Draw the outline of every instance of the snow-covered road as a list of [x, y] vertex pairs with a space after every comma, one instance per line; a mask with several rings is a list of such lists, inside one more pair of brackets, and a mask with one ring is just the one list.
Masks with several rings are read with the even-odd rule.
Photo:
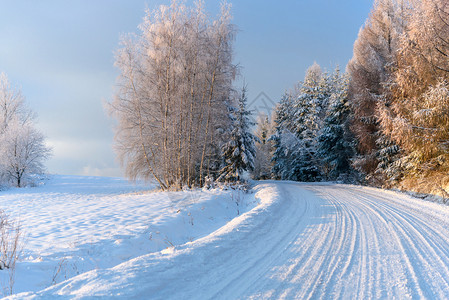
[[109, 269], [100, 269], [85, 273], [40, 292], [18, 295], [17, 298], [47, 298], [51, 295], [64, 295], [68, 297], [99, 296], [122, 296], [146, 299], [250, 299], [337, 298], [354, 299], [377, 298], [449, 298], [449, 207], [416, 199], [397, 193], [371, 188], [346, 185], [322, 184], [306, 184], [287, 182], [262, 182], [256, 188], [256, 196], [262, 202], [257, 207], [233, 220], [223, 227], [209, 235], [171, 250], [144, 255]]

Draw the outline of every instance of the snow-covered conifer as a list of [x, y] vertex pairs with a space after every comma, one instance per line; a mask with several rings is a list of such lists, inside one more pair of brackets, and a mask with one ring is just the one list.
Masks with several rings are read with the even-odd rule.
[[258, 117], [256, 130], [254, 135], [260, 140], [256, 142], [256, 153], [255, 166], [254, 170], [252, 174], [255, 179], [267, 179], [271, 178], [271, 161], [273, 142], [269, 140], [272, 134], [271, 122], [266, 114], [260, 114]]
[[275, 109], [274, 114], [274, 132], [270, 139], [273, 144], [272, 169], [272, 177], [279, 179], [289, 179], [289, 176], [291, 168], [291, 153], [296, 147], [297, 140], [296, 139], [293, 132], [294, 111], [293, 94], [286, 92], [282, 97]]
[[247, 102], [246, 87], [244, 87], [239, 95], [237, 108], [230, 107], [230, 113], [232, 122], [229, 134], [229, 141], [223, 145], [224, 166], [219, 179], [233, 182], [237, 182], [243, 179], [242, 176], [245, 171], [253, 171], [255, 166], [255, 157], [256, 153], [255, 142], [259, 139], [254, 135], [252, 133], [252, 126], [255, 125], [250, 118], [251, 112], [247, 110], [246, 106]]
[[292, 165], [290, 177], [291, 180], [306, 181], [316, 181], [321, 179], [320, 170], [320, 161], [317, 156], [317, 137], [322, 126], [324, 120], [326, 108], [328, 104], [330, 95], [329, 76], [321, 71], [320, 66], [315, 63], [307, 70], [305, 78], [299, 89], [300, 93], [295, 102], [294, 130], [298, 145], [295, 151], [292, 155]]
[[317, 138], [317, 155], [320, 159], [321, 171], [327, 180], [335, 180], [349, 174], [352, 170], [350, 160], [355, 155], [355, 145], [353, 137], [349, 130], [349, 126], [350, 108], [347, 95], [348, 87], [348, 78], [345, 74], [341, 75], [338, 68], [337, 68], [331, 77], [331, 93], [325, 119], [323, 125]]

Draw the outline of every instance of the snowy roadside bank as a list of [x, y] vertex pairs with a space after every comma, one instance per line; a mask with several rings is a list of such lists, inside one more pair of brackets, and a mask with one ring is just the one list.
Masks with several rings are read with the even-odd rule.
[[[26, 237], [23, 259], [17, 265], [14, 293], [27, 292], [34, 292], [47, 288], [85, 272], [110, 268], [148, 253], [173, 252], [185, 243], [197, 240], [220, 228], [237, 216], [255, 207], [258, 203], [253, 194], [246, 194], [241, 191], [221, 190], [217, 189], [176, 192], [154, 192], [148, 190], [148, 186], [131, 184], [119, 178], [84, 177], [80, 176], [55, 176], [45, 185], [37, 188], [8, 190], [0, 193], [0, 208], [4, 208], [8, 214], [21, 221]], [[6, 280], [4, 275], [0, 280]]]
[[[250, 198], [254, 199], [260, 204], [256, 206], [254, 201], [246, 202], [254, 205], [252, 209], [234, 218], [223, 226], [210, 234], [188, 243], [138, 257], [108, 269], [98, 269], [87, 272], [39, 292], [35, 293], [23, 293], [14, 296], [10, 299], [24, 299], [47, 298], [52, 296], [81, 297], [127, 297], [142, 298], [151, 296], [153, 292], [157, 293], [157, 298], [162, 298], [173, 295], [174, 287], [170, 285], [171, 280], [183, 278], [186, 283], [193, 281], [201, 274], [196, 274], [198, 268], [193, 268], [189, 272], [189, 266], [220, 264], [226, 265], [226, 261], [214, 262], [208, 261], [207, 258], [214, 257], [214, 252], [222, 253], [227, 252], [232, 256], [232, 246], [241, 242], [239, 233], [255, 230], [258, 226], [267, 221], [280, 199], [275, 187], [260, 183], [256, 188], [255, 194], [246, 195]], [[184, 292], [178, 285], [177, 290]], [[211, 278], [212, 282], [220, 278]]]

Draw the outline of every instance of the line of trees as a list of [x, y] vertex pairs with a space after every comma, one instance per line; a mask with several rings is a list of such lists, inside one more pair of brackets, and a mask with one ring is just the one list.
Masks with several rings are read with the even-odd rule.
[[[225, 3], [221, 9], [221, 14], [214, 21], [205, 14], [203, 2], [199, 1], [194, 8], [189, 8], [174, 1], [170, 6], [161, 6], [159, 10], [149, 11], [140, 27], [140, 34], [123, 37], [122, 47], [116, 54], [116, 65], [121, 71], [118, 79], [116, 96], [109, 106], [110, 113], [118, 120], [115, 139], [115, 149], [127, 176], [132, 179], [140, 178], [156, 180], [162, 189], [203, 186], [207, 179], [228, 178], [240, 179], [241, 164], [235, 164], [236, 152], [231, 154], [229, 141], [233, 134], [241, 133], [235, 126], [247, 126], [242, 123], [235, 124], [237, 117], [232, 107], [237, 107], [238, 99], [246, 96], [233, 90], [233, 83], [238, 70], [232, 61], [235, 29], [231, 23], [230, 6]], [[253, 163], [251, 156], [252, 149], [244, 149], [246, 153], [239, 152], [248, 162], [242, 164], [250, 168]], [[226, 166], [227, 161], [232, 162], [235, 166]]]
[[448, 82], [449, 76], [449, 3], [444, 0], [424, 0], [420, 1], [392, 0], [378, 0], [365, 26], [360, 32], [354, 48], [354, 56], [348, 67], [351, 78], [350, 98], [354, 109], [353, 128], [359, 143], [357, 165], [373, 183], [439, 193], [448, 196], [443, 189], [447, 184], [449, 164]]
[[272, 128], [273, 133], [270, 140], [273, 146], [272, 163], [272, 177], [277, 179], [303, 181], [342, 180], [350, 177], [354, 174], [350, 161], [355, 152], [354, 140], [349, 128], [350, 109], [347, 96], [348, 86], [348, 78], [346, 74], [341, 74], [338, 68], [330, 75], [322, 71], [320, 66], [316, 63], [307, 70], [304, 81], [299, 83], [290, 91], [285, 93], [275, 110]]
[[148, 11], [139, 34], [123, 37], [123, 46], [117, 53], [116, 64], [121, 72], [115, 99], [110, 105], [110, 111], [117, 119], [116, 150], [129, 178], [155, 178], [163, 189], [202, 186], [212, 178], [238, 182], [246, 171], [252, 171], [253, 178], [260, 179], [270, 178], [303, 181], [333, 180], [356, 181], [380, 186], [421, 187], [432, 181], [432, 186], [423, 187], [426, 192], [434, 192], [434, 188], [442, 189], [449, 179], [446, 175], [449, 168], [449, 3], [444, 0], [376, 0], [373, 8], [354, 45], [354, 53], [344, 74], [338, 69], [328, 73], [315, 63], [308, 69], [304, 80], [283, 95], [272, 116], [261, 115], [253, 136], [247, 110], [245, 90], [237, 93], [232, 87], [238, 68], [232, 63], [235, 32], [228, 5], [224, 4], [218, 19], [212, 20], [206, 14], [201, 1], [192, 9], [174, 2], [153, 12]]
[[[449, 184], [449, 152], [449, 3], [444, 0], [377, 0], [369, 17], [360, 31], [354, 46], [354, 55], [348, 65], [346, 74], [340, 74], [337, 68], [332, 74], [323, 73], [317, 64], [308, 69], [305, 79], [282, 97], [273, 117], [274, 122], [268, 130], [266, 121], [259, 123], [257, 132], [271, 132], [271, 151], [260, 150], [262, 159], [271, 155], [271, 178], [308, 181], [346, 179], [359, 181], [378, 186], [392, 186], [449, 196], [444, 188]], [[255, 174], [256, 178], [267, 172], [265, 166]], [[262, 144], [258, 144], [258, 149], [263, 149]]]

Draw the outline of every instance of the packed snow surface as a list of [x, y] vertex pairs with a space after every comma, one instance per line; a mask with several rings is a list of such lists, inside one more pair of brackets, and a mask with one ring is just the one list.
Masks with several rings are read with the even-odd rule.
[[[72, 257], [70, 263], [98, 259], [98, 266], [79, 275], [69, 274], [69, 278], [40, 291], [35, 288], [12, 297], [19, 299], [103, 297], [119, 297], [139, 299], [266, 299], [319, 298], [329, 299], [400, 298], [449, 298], [449, 210], [447, 206], [420, 200], [399, 193], [364, 187], [334, 184], [305, 184], [289, 182], [260, 182], [254, 188], [254, 193], [242, 195], [238, 206], [234, 192], [217, 190], [173, 193], [164, 201], [164, 193], [141, 193], [120, 195], [121, 190], [112, 188], [114, 181], [97, 188], [94, 179], [91, 191], [87, 186], [84, 193], [64, 193], [64, 188], [53, 192], [59, 185], [55, 183], [42, 189], [42, 193], [34, 192], [34, 198], [21, 191], [14, 191], [0, 197], [1, 205], [10, 205], [15, 212], [22, 210], [21, 219], [30, 231], [29, 246], [32, 251], [44, 253], [40, 262], [28, 261], [21, 262], [16, 281], [21, 282], [21, 276], [29, 276], [33, 287], [40, 286], [31, 274], [53, 257], [60, 257], [65, 250]], [[158, 226], [157, 232], [161, 235], [162, 230], [178, 236], [161, 250], [153, 245], [155, 233], [151, 226]], [[67, 209], [63, 204], [64, 194], [68, 203]], [[91, 252], [89, 252], [89, 239], [93, 239]], [[118, 186], [127, 187], [123, 182], [116, 182]], [[75, 239], [77, 244], [70, 245], [70, 239]], [[202, 228], [187, 232], [198, 225]], [[179, 205], [185, 205], [178, 214]]]

